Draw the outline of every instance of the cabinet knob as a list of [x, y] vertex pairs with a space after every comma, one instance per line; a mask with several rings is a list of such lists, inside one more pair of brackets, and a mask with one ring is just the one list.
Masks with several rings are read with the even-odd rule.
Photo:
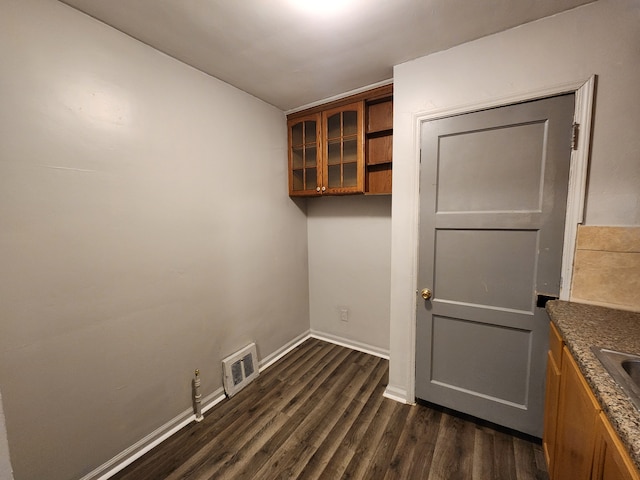
[[318, 192], [322, 191], [321, 190], [319, 186], [316, 188], [317, 193]]
[[324, 185], [322, 188], [322, 192], [326, 191], [326, 187]]

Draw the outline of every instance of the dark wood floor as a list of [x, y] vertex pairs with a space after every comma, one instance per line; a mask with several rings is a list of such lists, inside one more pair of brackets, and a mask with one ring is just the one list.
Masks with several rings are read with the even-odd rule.
[[382, 397], [388, 374], [388, 361], [376, 357], [312, 339], [307, 341], [260, 375], [254, 382], [231, 399], [224, 401], [209, 411], [202, 422], [189, 425], [114, 477], [121, 480], [158, 479], [357, 479], [528, 480], [548, 478], [540, 445], [423, 405], [409, 406]]

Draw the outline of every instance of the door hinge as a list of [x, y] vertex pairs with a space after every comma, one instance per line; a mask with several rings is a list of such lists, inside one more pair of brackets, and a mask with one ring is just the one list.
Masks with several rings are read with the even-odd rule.
[[578, 146], [579, 131], [580, 125], [581, 124], [575, 123], [574, 123], [572, 127], [571, 145], [571, 149], [573, 150], [577, 150]]

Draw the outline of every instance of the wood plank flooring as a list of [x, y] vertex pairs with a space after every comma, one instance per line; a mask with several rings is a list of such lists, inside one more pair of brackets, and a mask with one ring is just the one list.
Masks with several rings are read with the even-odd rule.
[[191, 424], [113, 477], [118, 480], [183, 479], [329, 479], [527, 480], [548, 480], [541, 445], [423, 405], [409, 406], [383, 398], [388, 372], [387, 360], [310, 338], [261, 375], [255, 381], [231, 399], [227, 399], [206, 413], [203, 422]]

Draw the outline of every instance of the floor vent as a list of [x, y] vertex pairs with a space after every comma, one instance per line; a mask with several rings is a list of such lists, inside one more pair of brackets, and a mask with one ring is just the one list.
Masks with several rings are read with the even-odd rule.
[[255, 343], [252, 343], [239, 351], [227, 357], [222, 361], [223, 367], [223, 380], [225, 391], [229, 397], [231, 397], [255, 379], [259, 374], [257, 356]]

